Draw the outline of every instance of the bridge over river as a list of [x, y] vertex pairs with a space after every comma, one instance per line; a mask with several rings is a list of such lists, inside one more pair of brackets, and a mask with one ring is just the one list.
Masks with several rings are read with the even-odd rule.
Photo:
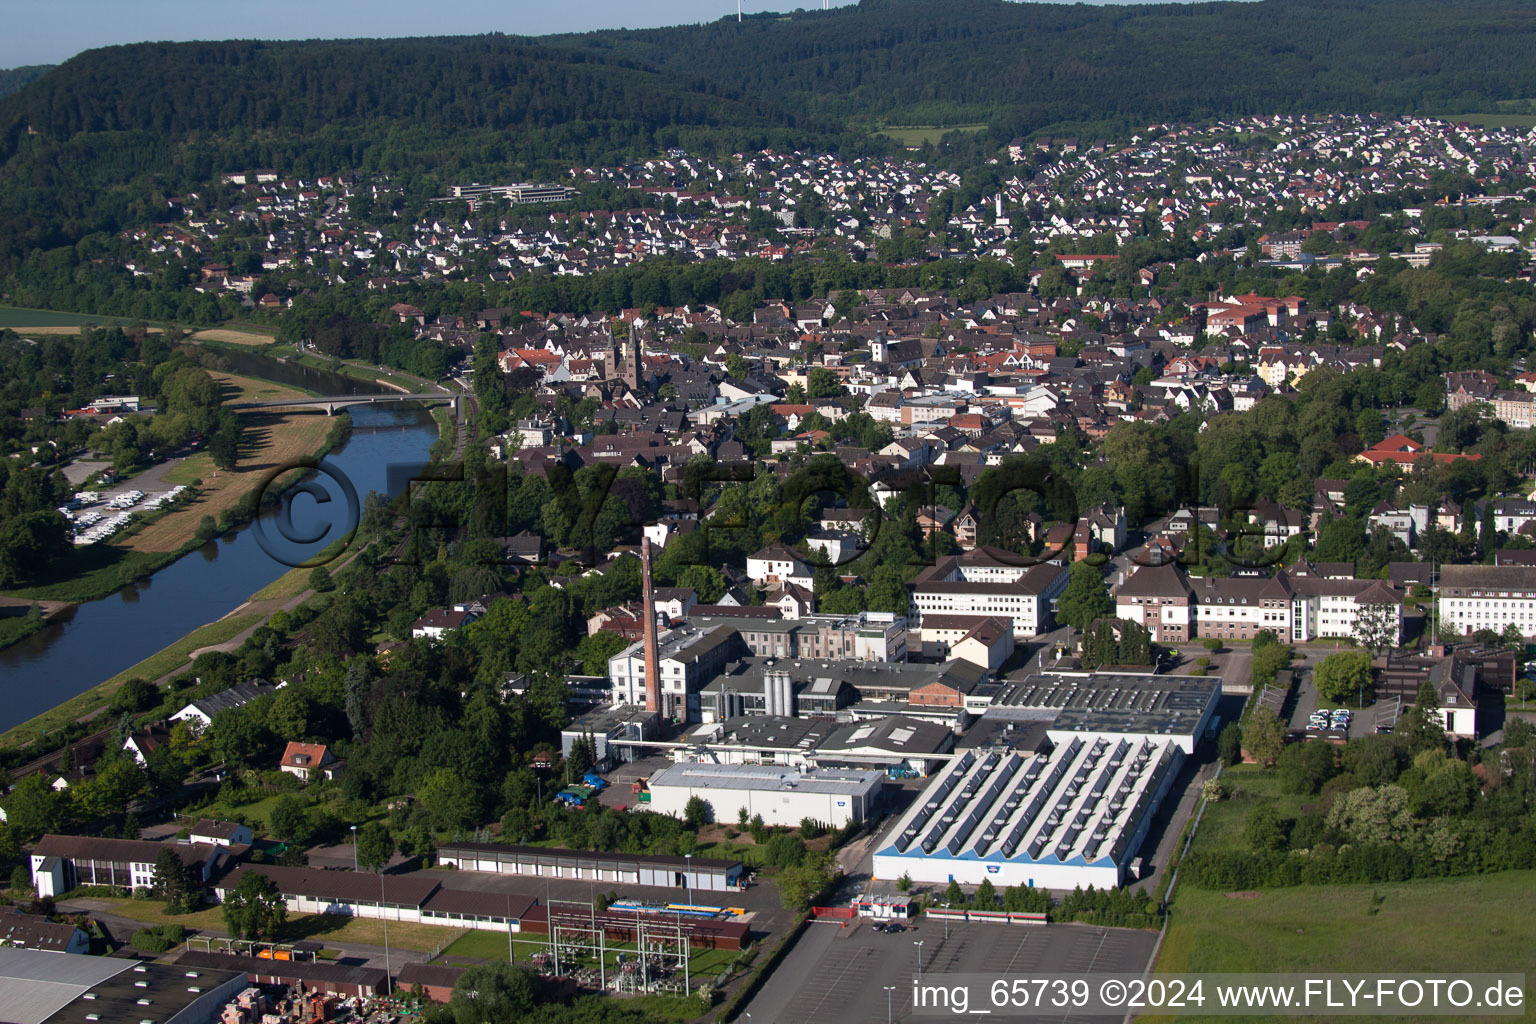
[[239, 412], [262, 412], [280, 409], [301, 410], [309, 409], [322, 410], [329, 416], [338, 409], [353, 405], [411, 402], [427, 404], [432, 403], [452, 403], [456, 420], [462, 417], [464, 392], [430, 392], [424, 393], [352, 394], [305, 397], [283, 400], [229, 403], [223, 407]]

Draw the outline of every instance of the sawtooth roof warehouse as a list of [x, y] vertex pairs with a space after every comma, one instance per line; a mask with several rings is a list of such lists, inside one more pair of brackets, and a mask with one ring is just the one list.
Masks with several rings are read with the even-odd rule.
[[1090, 680], [1033, 676], [1004, 693], [987, 715], [1025, 722], [1047, 720], [1046, 741], [1030, 753], [999, 745], [966, 750], [933, 779], [882, 840], [874, 855], [874, 877], [890, 880], [905, 875], [919, 882], [977, 884], [988, 878], [995, 885], [1071, 889], [1079, 886], [1112, 887], [1130, 882], [1129, 871], [1159, 805], [1209, 721], [1221, 689], [1219, 679], [1117, 676], [1099, 673]]

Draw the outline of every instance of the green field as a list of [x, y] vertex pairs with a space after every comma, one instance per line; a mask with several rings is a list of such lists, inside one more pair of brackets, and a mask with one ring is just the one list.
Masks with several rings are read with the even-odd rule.
[[[1255, 972], [1264, 973], [1361, 971], [1441, 976], [1472, 972], [1528, 972], [1536, 933], [1536, 871], [1370, 885], [1284, 888], [1241, 897], [1181, 885], [1177, 891], [1169, 931], [1156, 965], [1157, 973]], [[1218, 1016], [1206, 1018], [1181, 1014], [1178, 1020], [1255, 1021], [1275, 1018]], [[1372, 894], [1382, 899], [1373, 914]], [[1439, 1022], [1460, 1018], [1425, 1017]]]
[[1450, 122], [1465, 122], [1475, 125], [1494, 128], [1510, 127], [1519, 128], [1529, 128], [1536, 127], [1536, 114], [1502, 113], [1461, 113], [1459, 114], [1439, 114], [1434, 116]]
[[114, 325], [129, 326], [142, 322], [127, 318], [93, 315], [47, 310], [38, 310], [19, 307], [0, 306], [0, 328], [51, 327], [76, 327], [88, 324], [100, 326]]
[[[1155, 967], [1158, 973], [1268, 973], [1361, 971], [1443, 975], [1473, 972], [1525, 972], [1530, 964], [1530, 946], [1536, 939], [1536, 870], [1371, 885], [1297, 886], [1250, 893], [1218, 893], [1181, 882], [1174, 895], [1168, 932]], [[1243, 765], [1222, 774], [1235, 796], [1206, 805], [1192, 849], [1246, 848], [1241, 832], [1248, 814], [1259, 803], [1271, 804], [1282, 817], [1298, 815], [1302, 804], [1318, 799], [1283, 793], [1276, 774]], [[1214, 1016], [1210, 1020], [1273, 1019]], [[1179, 1021], [1206, 1019], [1181, 1013]]]
[[930, 143], [937, 145], [945, 134], [955, 131], [974, 133], [988, 127], [984, 124], [963, 124], [947, 126], [889, 126], [875, 130], [874, 134], [882, 135], [892, 138], [907, 147], [918, 147]]

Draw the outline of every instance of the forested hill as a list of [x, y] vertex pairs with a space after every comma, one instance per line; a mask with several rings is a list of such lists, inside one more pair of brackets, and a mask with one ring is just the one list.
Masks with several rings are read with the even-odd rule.
[[1261, 113], [1334, 111], [1447, 112], [1489, 110], [1491, 101], [1536, 97], [1536, 21], [1529, 0], [1264, 0], [1256, 2], [1108, 6], [1020, 3], [1003, 0], [864, 0], [857, 6], [749, 18], [739, 25], [734, 16], [703, 26], [545, 37], [542, 41], [587, 53], [621, 56], [727, 82], [788, 109], [859, 121], [923, 124], [988, 122], [1006, 130], [1026, 130], [1066, 121], [1181, 119]]
[[[461, 38], [285, 42], [150, 43], [88, 50], [0, 104], [0, 120], [13, 140], [19, 125], [58, 141], [83, 133], [147, 131], [177, 138], [193, 133], [314, 133], [356, 126], [406, 126], [447, 134], [479, 130], [553, 132], [552, 150], [569, 140], [602, 140], [594, 125], [613, 124], [631, 133], [676, 126], [794, 127], [798, 120], [731, 86], [606, 55], [551, 48], [510, 36]], [[582, 125], [576, 134], [560, 129]]]
[[55, 65], [31, 65], [6, 69], [0, 69], [0, 98], [8, 96], [34, 81], [53, 68]]
[[554, 177], [573, 165], [621, 162], [675, 145], [738, 149], [799, 144], [836, 146], [828, 130], [730, 86], [605, 55], [579, 53], [503, 36], [398, 40], [144, 44], [87, 50], [0, 103], [0, 276], [28, 251], [71, 245], [85, 234], [116, 231], [154, 219], [165, 197], [201, 185], [230, 169], [268, 167], [307, 177], [347, 170], [388, 172], [409, 189], [431, 190], [456, 177]]

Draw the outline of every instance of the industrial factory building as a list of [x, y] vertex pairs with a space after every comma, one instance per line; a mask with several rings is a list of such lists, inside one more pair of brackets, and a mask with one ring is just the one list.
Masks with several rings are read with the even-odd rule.
[[995, 885], [1069, 889], [1079, 886], [1113, 887], [1134, 880], [1131, 870], [1155, 813], [1183, 762], [1209, 727], [1220, 692], [1220, 679], [1109, 673], [1045, 673], [1006, 683], [971, 732], [987, 736], [986, 745], [967, 747], [929, 784], [876, 847], [873, 870], [877, 878], [909, 877], [921, 882], [977, 884], [988, 878]]
[[685, 763], [662, 768], [648, 780], [651, 810], [681, 817], [689, 800], [696, 795], [706, 803], [714, 820], [735, 821], [740, 808], [746, 808], [749, 817], [759, 815], [769, 826], [794, 826], [807, 817], [834, 828], [869, 818], [881, 795], [886, 773], [869, 770], [821, 769], [805, 772], [768, 766]]
[[1018, 886], [1069, 889], [1079, 886], [1114, 887], [1129, 881], [1127, 870], [1184, 755], [1174, 742], [1082, 733], [1046, 753], [1027, 755], [1001, 748], [964, 752], [926, 789], [874, 853], [874, 876], [889, 879], [907, 875], [919, 882], [977, 884], [988, 878], [997, 887]]

